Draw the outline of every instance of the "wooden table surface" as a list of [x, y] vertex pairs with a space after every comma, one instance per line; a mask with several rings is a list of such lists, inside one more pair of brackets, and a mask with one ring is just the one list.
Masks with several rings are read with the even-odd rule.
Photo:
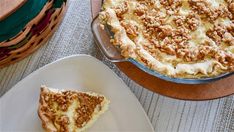
[[142, 105], [156, 131], [171, 132], [177, 131], [186, 132], [190, 131], [199, 132], [210, 132], [217, 131], [234, 132], [234, 95], [219, 99], [207, 101], [185, 101], [173, 99], [159, 95], [143, 88], [131, 80], [114, 65], [103, 57], [103, 56], [94, 44], [94, 42], [90, 27], [91, 21], [91, 12], [89, 0], [70, 0], [68, 10], [64, 19], [61, 25], [50, 41], [36, 52], [18, 63], [2, 69], [0, 69], [0, 97], [13, 86], [32, 72], [43, 66], [60, 58], [75, 54], [89, 54], [101, 60], [113, 70], [129, 87], [136, 96]]

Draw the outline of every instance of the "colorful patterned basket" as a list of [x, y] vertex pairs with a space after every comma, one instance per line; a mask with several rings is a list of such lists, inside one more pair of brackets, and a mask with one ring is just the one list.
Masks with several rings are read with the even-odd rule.
[[30, 20], [26, 25], [18, 34], [11, 38], [3, 41], [1, 42], [0, 40], [0, 68], [16, 62], [21, 60], [29, 55], [39, 48], [42, 45], [50, 38], [60, 23], [63, 17], [67, 7], [66, 2], [62, 2], [60, 7], [55, 7], [55, 3], [57, 2], [58, 4], [58, 0], [48, 0], [47, 2], [37, 15], [37, 16]]

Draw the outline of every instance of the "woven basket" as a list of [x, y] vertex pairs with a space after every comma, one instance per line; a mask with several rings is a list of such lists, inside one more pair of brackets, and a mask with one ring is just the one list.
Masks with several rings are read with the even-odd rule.
[[[16, 62], [21, 60], [29, 55], [39, 48], [41, 46], [46, 43], [47, 40], [51, 37], [62, 20], [63, 17], [66, 10], [67, 6], [64, 2], [61, 8], [56, 8], [51, 11], [53, 0], [49, 1], [48, 1], [39, 14], [27, 24], [23, 30], [14, 37], [9, 40], [0, 43], [0, 49], [5, 52], [3, 53], [2, 54], [0, 58], [0, 68], [4, 67], [8, 65]], [[41, 31], [34, 34], [30, 36], [30, 33], [34, 28], [35, 27], [39, 26], [41, 28], [41, 23], [49, 13], [50, 10], [49, 20], [46, 26], [41, 29], [40, 28]], [[14, 46], [18, 48], [13, 48], [9, 50], [9, 47], [14, 47]]]

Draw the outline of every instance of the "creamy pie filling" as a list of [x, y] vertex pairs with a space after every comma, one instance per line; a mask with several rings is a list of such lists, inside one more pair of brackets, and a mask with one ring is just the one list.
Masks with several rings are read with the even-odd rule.
[[178, 0], [106, 0], [103, 5], [103, 11], [98, 15], [103, 25], [109, 25], [114, 35], [113, 39], [111, 41], [113, 44], [120, 47], [122, 55], [127, 58], [132, 58], [142, 63], [151, 69], [172, 77], [193, 78], [210, 77], [220, 75], [220, 74], [234, 71], [234, 0]]

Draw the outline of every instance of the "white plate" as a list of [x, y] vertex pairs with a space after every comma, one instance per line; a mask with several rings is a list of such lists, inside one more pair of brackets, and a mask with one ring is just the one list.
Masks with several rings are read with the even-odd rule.
[[34, 72], [18, 83], [8, 92], [0, 98], [0, 127], [1, 127], [0, 131], [43, 131], [40, 120], [37, 114], [37, 108], [39, 99], [40, 87], [43, 83], [49, 87], [64, 89], [75, 89], [83, 91], [93, 91], [104, 95], [111, 101], [109, 110], [100, 117], [88, 131], [153, 131], [153, 127], [151, 125], [149, 120], [139, 102], [127, 86], [105, 65], [93, 57], [85, 55], [77, 55], [75, 56], [71, 56], [57, 61], [47, 65]]

